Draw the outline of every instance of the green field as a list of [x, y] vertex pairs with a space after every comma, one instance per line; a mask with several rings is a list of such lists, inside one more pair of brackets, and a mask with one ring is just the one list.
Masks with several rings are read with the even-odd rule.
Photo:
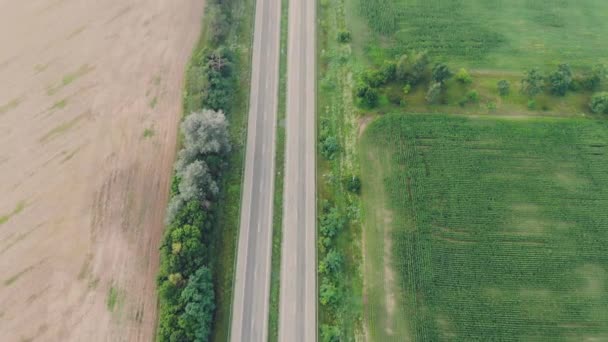
[[365, 254], [375, 265], [371, 273], [367, 270], [368, 294], [365, 316], [370, 340], [469, 341], [605, 341], [608, 337], [608, 122], [579, 119], [521, 118], [515, 119], [437, 115], [410, 115], [390, 114], [371, 123], [360, 141], [360, 151], [363, 186]]
[[[470, 67], [520, 71], [533, 66], [555, 65], [564, 61], [575, 66], [581, 66], [608, 61], [608, 46], [605, 42], [608, 25], [605, 15], [608, 11], [608, 2], [601, 0], [438, 0], [353, 0], [352, 11], [363, 16], [365, 21], [375, 34], [365, 34], [367, 27], [360, 26], [355, 37], [364, 36], [368, 56], [384, 58], [413, 50], [428, 50], [433, 56], [448, 62]], [[385, 39], [378, 39], [378, 34], [382, 34]]]

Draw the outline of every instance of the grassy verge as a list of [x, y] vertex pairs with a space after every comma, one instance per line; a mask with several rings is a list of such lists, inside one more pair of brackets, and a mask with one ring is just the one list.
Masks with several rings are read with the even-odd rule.
[[320, 340], [325, 341], [341, 340], [348, 341], [360, 339], [363, 333], [361, 323], [363, 302], [361, 264], [361, 227], [359, 219], [360, 200], [356, 193], [348, 191], [345, 180], [358, 173], [358, 159], [356, 151], [357, 127], [356, 111], [352, 99], [352, 71], [353, 63], [350, 44], [337, 42], [338, 32], [345, 30], [345, 0], [320, 0], [318, 9], [320, 24], [318, 32], [318, 106], [317, 110], [319, 146], [317, 187], [320, 207], [319, 238], [319, 316]]
[[216, 283], [216, 311], [214, 319], [214, 330], [212, 336], [212, 341], [223, 342], [228, 340], [230, 332], [230, 327], [236, 254], [240, 217], [241, 189], [244, 164], [251, 65], [251, 54], [253, 35], [253, 25], [255, 10], [255, 0], [236, 0], [231, 3], [230, 13], [232, 17], [231, 28], [227, 41], [227, 45], [232, 47], [236, 53], [238, 81], [238, 87], [230, 118], [230, 132], [233, 148], [227, 170], [224, 176], [223, 195], [219, 203], [217, 231], [215, 232], [214, 245], [215, 264], [214, 268]]
[[270, 342], [274, 342], [278, 341], [279, 307], [280, 293], [281, 261], [282, 230], [283, 210], [283, 193], [285, 154], [285, 136], [286, 100], [286, 93], [287, 43], [288, 19], [288, 12], [289, 0], [282, 0], [281, 17], [280, 56], [279, 84], [278, 119], [276, 138], [275, 185], [274, 196], [272, 250], [271, 273], [269, 317], [268, 330], [269, 328], [268, 339]]

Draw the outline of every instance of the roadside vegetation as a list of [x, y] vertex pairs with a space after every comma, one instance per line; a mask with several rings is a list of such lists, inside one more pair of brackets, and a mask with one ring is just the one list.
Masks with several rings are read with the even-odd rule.
[[248, 94], [251, 37], [247, 33], [251, 25], [252, 3], [247, 0], [229, 2], [211, 1], [207, 5], [201, 38], [193, 53], [187, 70], [183, 103], [184, 119], [181, 125], [180, 146], [171, 187], [171, 196], [166, 219], [167, 226], [161, 248], [161, 262], [157, 281], [159, 297], [159, 318], [157, 337], [159, 341], [223, 341], [227, 339], [229, 325], [235, 248], [238, 223], [246, 110]]
[[361, 249], [360, 203], [359, 196], [358, 160], [355, 147], [357, 136], [356, 110], [351, 91], [352, 85], [351, 71], [353, 67], [350, 50], [350, 32], [346, 29], [344, 0], [321, 0], [319, 9], [320, 27], [318, 38], [318, 76], [318, 149], [318, 231], [319, 337], [321, 341], [353, 341], [362, 337], [362, 314], [363, 300], [362, 296]]
[[[603, 209], [608, 189], [605, 154], [608, 150], [608, 126], [606, 120], [561, 118], [529, 118], [525, 120], [481, 117], [475, 118], [447, 115], [415, 115], [387, 114], [370, 125], [361, 141], [363, 185], [366, 219], [380, 212], [384, 219], [376, 221], [380, 229], [390, 229], [396, 281], [403, 289], [395, 292], [397, 304], [403, 308], [405, 321], [388, 322], [387, 305], [378, 304], [368, 326], [373, 340], [427, 340], [431, 341], [530, 340], [602, 339], [608, 332], [606, 320], [608, 297], [604, 288], [608, 266], [606, 256], [608, 217]], [[403, 335], [393, 335], [386, 329], [392, 327]], [[367, 183], [381, 186], [383, 191], [367, 187]], [[383, 245], [381, 236], [378, 241], [370, 241], [377, 247]], [[384, 303], [385, 297], [380, 295], [377, 299]]]

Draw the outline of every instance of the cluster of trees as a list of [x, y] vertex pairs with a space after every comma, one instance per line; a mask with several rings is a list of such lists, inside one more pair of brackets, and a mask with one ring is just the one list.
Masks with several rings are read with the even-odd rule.
[[[321, 305], [329, 309], [332, 315], [337, 316], [340, 302], [343, 298], [344, 289], [343, 278], [343, 267], [344, 257], [337, 248], [336, 241], [337, 235], [344, 230], [347, 223], [346, 219], [338, 208], [327, 201], [322, 204], [322, 212], [320, 217], [319, 232], [319, 251], [320, 259], [318, 267], [318, 271], [321, 282], [319, 289], [319, 301]], [[332, 317], [334, 324], [325, 324], [321, 326], [321, 340], [325, 342], [336, 342], [340, 341], [342, 333], [336, 317]]]
[[200, 42], [194, 52], [187, 70], [184, 97], [184, 113], [188, 113], [181, 125], [182, 148], [179, 152], [171, 187], [171, 198], [167, 211], [166, 228], [160, 249], [160, 265], [157, 280], [159, 299], [159, 320], [157, 335], [158, 341], [208, 341], [211, 333], [215, 306], [215, 298], [212, 266], [214, 262], [210, 253], [211, 235], [214, 230], [215, 214], [222, 183], [221, 177], [231, 150], [227, 119], [224, 114], [230, 111], [236, 91], [234, 56], [230, 49], [224, 45], [230, 32], [230, 1], [214, 0], [208, 3], [207, 39]]
[[204, 110], [187, 116], [181, 126], [183, 138], [183, 148], [179, 153], [171, 190], [172, 195], [167, 214], [167, 227], [160, 250], [161, 263], [157, 280], [160, 304], [158, 335], [160, 341], [206, 341], [211, 330], [213, 314], [215, 307], [212, 273], [210, 269], [209, 240], [213, 224], [214, 202], [217, 198], [221, 173], [225, 165], [224, 161], [230, 151], [227, 120], [221, 111]]
[[[536, 68], [528, 70], [521, 82], [521, 91], [531, 98], [530, 106], [534, 104], [533, 99], [536, 95], [540, 94], [547, 90], [553, 95], [561, 97], [565, 96], [569, 90], [574, 92], [582, 90], [593, 92], [597, 92], [600, 88], [607, 75], [607, 71], [604, 65], [597, 65], [582, 74], [575, 74], [568, 64], [559, 64], [557, 69], [545, 76]], [[605, 92], [600, 92], [594, 94], [589, 105], [593, 113], [606, 113], [606, 106], [608, 106], [607, 96]]]

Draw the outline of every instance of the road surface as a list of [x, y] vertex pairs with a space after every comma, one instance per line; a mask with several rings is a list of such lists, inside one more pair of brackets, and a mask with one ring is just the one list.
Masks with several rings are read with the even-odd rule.
[[241, 209], [241, 218], [234, 297], [232, 314], [231, 341], [239, 342], [244, 341], [267, 342], [271, 250], [274, 183], [276, 117], [278, 104], [278, 89], [281, 0], [257, 0], [255, 19], [253, 55], [245, 175]]
[[315, 80], [316, 74], [315, 61], [315, 32], [316, 0], [291, 0], [289, 11], [288, 46], [286, 133], [287, 140], [285, 173], [282, 260], [280, 293], [279, 342], [305, 342], [316, 341], [317, 333], [316, 306], [317, 301], [316, 280], [316, 216], [315, 99]]

